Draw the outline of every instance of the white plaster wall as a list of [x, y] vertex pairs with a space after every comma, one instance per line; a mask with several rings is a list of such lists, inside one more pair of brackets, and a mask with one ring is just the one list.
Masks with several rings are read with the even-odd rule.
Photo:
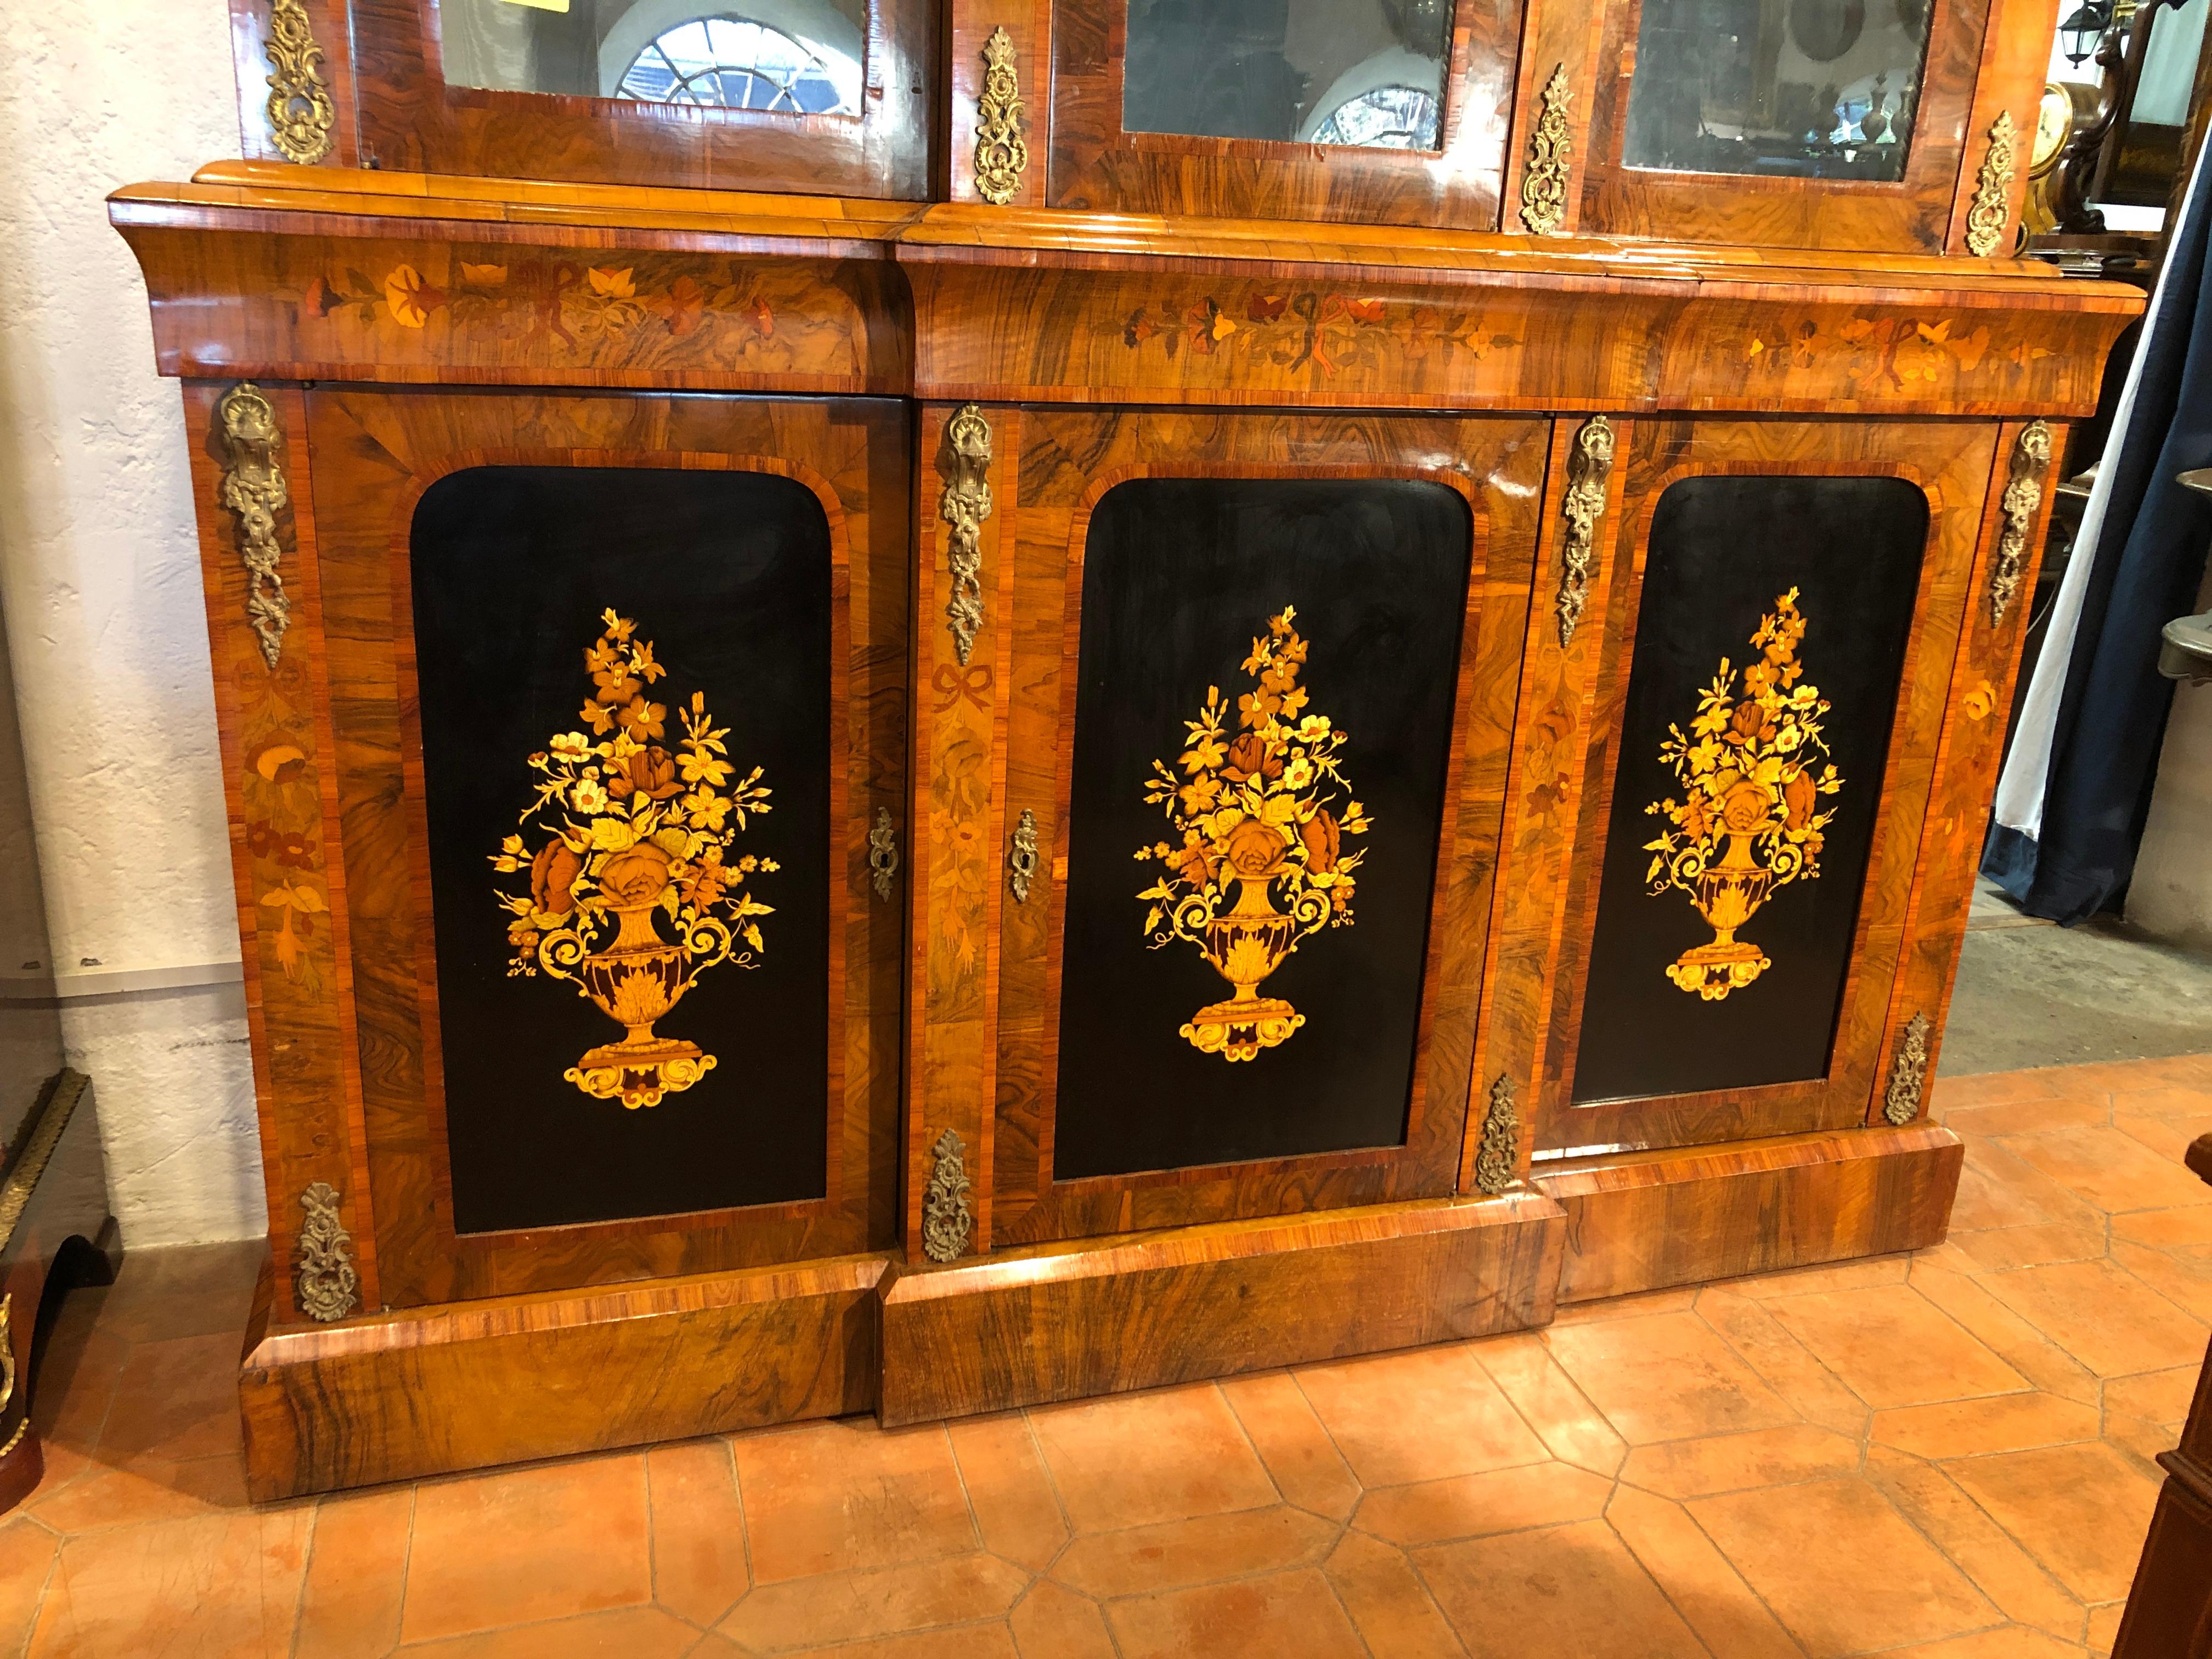
[[[0, 0], [7, 48], [0, 53], [0, 599], [7, 617], [53, 951], [64, 976], [87, 961], [108, 972], [234, 962], [238, 949], [178, 386], [155, 374], [145, 295], [133, 258], [106, 223], [103, 196], [124, 182], [185, 179], [201, 162], [237, 154], [236, 104], [223, 0]], [[63, 1005], [70, 1062], [94, 1077], [116, 1209], [129, 1245], [250, 1237], [264, 1227], [240, 987], [236, 984], [75, 999]]]
[[[2212, 951], [2212, 686], [2183, 684], [2176, 688], [2145, 832], [2126, 901], [2127, 918], [2158, 939]], [[2212, 569], [2209, 569], [2197, 610], [2212, 609]]]

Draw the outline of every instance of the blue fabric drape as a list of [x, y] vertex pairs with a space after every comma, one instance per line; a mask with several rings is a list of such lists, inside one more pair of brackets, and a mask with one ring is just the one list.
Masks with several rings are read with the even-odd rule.
[[[2054, 638], [2045, 650], [2066, 650], [2063, 692], [2047, 737], [2050, 756], [2037, 830], [1992, 823], [1981, 867], [2029, 914], [2069, 925], [2118, 903], [2129, 884], [2145, 819], [2173, 687], [2155, 669], [2163, 623], [2193, 609], [2212, 527], [2212, 501], [2175, 483], [2177, 473], [2212, 465], [2212, 279], [2206, 252], [2212, 240], [2212, 174], [2200, 167], [2170, 252], [2157, 310], [2144, 326], [2136, 402], [2106, 447], [2100, 471], [2110, 475], [2110, 497], [2093, 547], [2076, 547], [2075, 559], [2090, 561], [2071, 645]], [[2022, 726], [2021, 744], [2045, 737]]]

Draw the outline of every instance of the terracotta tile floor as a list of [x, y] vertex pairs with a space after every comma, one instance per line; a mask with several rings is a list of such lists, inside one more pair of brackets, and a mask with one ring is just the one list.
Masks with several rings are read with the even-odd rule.
[[1936, 1108], [1970, 1146], [1952, 1239], [1936, 1250], [1577, 1308], [1547, 1331], [886, 1434], [866, 1420], [817, 1424], [252, 1509], [242, 1502], [232, 1376], [253, 1253], [239, 1246], [141, 1254], [112, 1290], [75, 1296], [35, 1401], [51, 1462], [43, 1488], [0, 1528], [0, 1652], [49, 1656], [408, 1656], [496, 1659], [836, 1652], [853, 1659], [1058, 1659], [1061, 1656], [1557, 1656], [1601, 1659], [1889, 1654], [1899, 1659], [2028, 1659], [2104, 1651], [2112, 1637], [2156, 1490], [2151, 1456], [2174, 1443], [2212, 1319], [2212, 1191], [2179, 1170], [2180, 1147], [2212, 1126], [2212, 1056], [1942, 1080]]

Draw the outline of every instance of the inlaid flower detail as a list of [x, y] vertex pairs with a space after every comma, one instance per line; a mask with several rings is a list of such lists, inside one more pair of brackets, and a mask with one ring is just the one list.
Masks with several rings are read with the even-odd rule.
[[733, 853], [738, 838], [770, 804], [759, 766], [740, 777], [726, 744], [730, 728], [715, 725], [699, 691], [677, 710], [672, 745], [669, 708], [653, 693], [667, 672], [632, 621], [608, 609], [599, 638], [582, 653], [592, 690], [578, 714], [582, 729], [557, 733], [526, 763], [535, 776], [534, 797], [490, 862], [509, 881], [497, 889], [512, 955], [508, 975], [565, 979], [628, 1031], [624, 1039], [592, 1048], [563, 1075], [586, 1094], [636, 1109], [690, 1086], [718, 1063], [691, 1042], [657, 1036], [654, 1029], [706, 970], [726, 962], [751, 968], [766, 951], [760, 920], [774, 909], [751, 897], [750, 879], [778, 870], [775, 859]]
[[1136, 896], [1149, 904], [1143, 927], [1156, 950], [1178, 939], [1194, 945], [1234, 990], [1233, 997], [1200, 1009], [1178, 1033], [1203, 1052], [1244, 1061], [1288, 1040], [1306, 1021], [1286, 1000], [1258, 996], [1258, 988], [1308, 934], [1350, 923], [1363, 851], [1346, 849], [1345, 838], [1367, 834], [1371, 823], [1340, 767], [1347, 737], [1328, 717], [1310, 708], [1310, 692], [1298, 682], [1310, 647], [1295, 629], [1295, 609], [1286, 605], [1254, 643], [1243, 666], [1254, 686], [1231, 702], [1211, 685], [1175, 766], [1155, 760], [1145, 800], [1163, 809], [1172, 837], [1137, 851], [1136, 860], [1160, 866], [1159, 879]]
[[1644, 849], [1654, 854], [1646, 878], [1652, 895], [1682, 890], [1716, 933], [1713, 939], [1686, 951], [1664, 971], [1676, 985], [1708, 1000], [1720, 1000], [1755, 981], [1772, 963], [1759, 945], [1735, 936], [1776, 890], [1795, 880], [1815, 878], [1832, 810], [1820, 805], [1844, 787], [1821, 733], [1831, 705], [1803, 676], [1797, 653], [1808, 627], [1795, 586], [1779, 597], [1750, 641], [1762, 654], [1738, 674], [1725, 657], [1713, 682], [1701, 691], [1689, 732], [1672, 724], [1659, 751], [1685, 793], [1646, 806], [1668, 825]]

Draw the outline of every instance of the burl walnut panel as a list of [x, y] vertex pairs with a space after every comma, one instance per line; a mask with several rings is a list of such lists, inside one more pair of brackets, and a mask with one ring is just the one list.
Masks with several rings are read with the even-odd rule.
[[1964, 1158], [1964, 1146], [1948, 1130], [1923, 1122], [1907, 1127], [1772, 1139], [1712, 1151], [1633, 1153], [1538, 1165], [1532, 1184], [1566, 1212], [1566, 1238], [1557, 1293], [1565, 1304], [1794, 1267], [1932, 1247], [1945, 1237]]
[[866, 1255], [592, 1293], [556, 1293], [412, 1310], [331, 1328], [273, 1333], [267, 1323], [271, 1284], [265, 1270], [247, 1331], [240, 1379], [249, 1493], [257, 1502], [518, 1462], [866, 1411], [874, 1403], [878, 1374], [877, 1291], [887, 1259]]
[[1522, 1190], [1498, 1200], [1418, 1202], [1274, 1220], [1249, 1221], [1004, 1253], [988, 1262], [899, 1273], [884, 1294], [882, 1420], [887, 1426], [1524, 1328], [1550, 1321], [1561, 1240], [1560, 1213], [1548, 1200]]

